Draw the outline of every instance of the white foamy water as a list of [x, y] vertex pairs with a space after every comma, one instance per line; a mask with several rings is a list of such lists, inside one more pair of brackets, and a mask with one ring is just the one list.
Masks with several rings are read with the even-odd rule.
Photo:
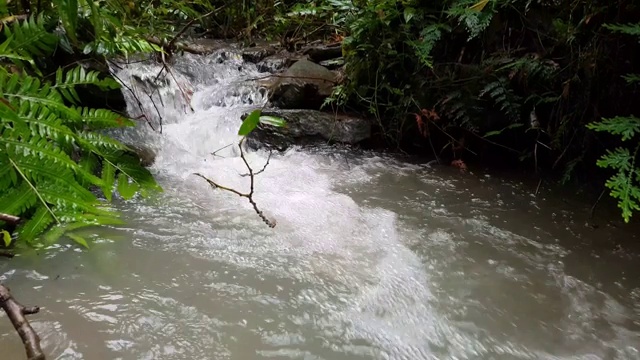
[[[637, 247], [607, 247], [596, 239], [637, 235], [624, 229], [587, 230], [575, 221], [578, 216], [550, 200], [535, 199], [515, 184], [404, 163], [385, 156], [340, 150], [306, 151], [295, 149], [272, 156], [266, 170], [256, 177], [255, 200], [268, 217], [278, 223], [272, 230], [263, 224], [244, 197], [213, 189], [193, 172], [198, 172], [223, 185], [247, 192], [250, 183], [237, 147], [237, 132], [242, 114], [266, 101], [253, 79], [264, 76], [231, 52], [178, 59], [173, 73], [154, 96], [164, 122], [161, 135], [143, 126], [118, 135], [128, 143], [149, 145], [158, 155], [151, 169], [166, 192], [151, 198], [117, 203], [127, 223], [124, 227], [92, 229], [88, 235], [94, 240], [92, 251], [82, 252], [62, 243], [37, 256], [26, 256], [0, 264], [3, 279], [23, 302], [43, 305], [42, 313], [32, 318], [51, 359], [605, 359], [640, 359], [640, 282], [634, 272], [640, 259]], [[137, 63], [120, 70], [118, 76], [136, 91], [156, 77], [161, 67]], [[6, 320], [0, 323], [1, 358], [18, 359], [24, 357], [22, 346]], [[246, 151], [253, 169], [261, 169], [268, 158], [264, 151]], [[145, 113], [153, 118], [156, 111], [145, 95], [139, 94]], [[132, 117], [141, 114], [134, 100], [127, 94]], [[190, 110], [175, 82], [191, 95]]]

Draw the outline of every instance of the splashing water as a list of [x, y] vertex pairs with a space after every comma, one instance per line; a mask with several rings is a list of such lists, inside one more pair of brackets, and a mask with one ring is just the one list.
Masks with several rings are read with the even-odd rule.
[[[138, 95], [143, 107], [125, 90], [132, 117], [145, 113], [158, 128], [158, 113], [163, 117], [162, 134], [142, 125], [118, 134], [126, 143], [147, 145], [158, 154], [151, 169], [166, 192], [155, 197], [117, 203], [127, 226], [91, 230], [94, 244], [90, 251], [81, 251], [63, 243], [35, 256], [25, 256], [0, 264], [1, 276], [24, 303], [36, 303], [44, 307], [32, 320], [51, 359], [573, 359], [640, 359], [640, 281], [635, 274], [640, 252], [631, 245], [608, 246], [607, 237], [637, 237], [631, 229], [584, 229], [575, 213], [552, 199], [536, 199], [515, 183], [408, 164], [380, 155], [340, 150], [310, 152], [294, 149], [271, 158], [268, 168], [256, 178], [255, 200], [269, 218], [278, 221], [275, 229], [266, 228], [245, 199], [223, 191], [213, 191], [204, 180], [192, 175], [196, 171], [223, 185], [246, 191], [249, 181], [236, 145], [240, 116], [266, 101], [253, 79], [265, 76], [228, 49], [205, 57], [186, 56], [178, 59], [171, 75], [157, 78], [160, 85], [154, 94], [157, 110], [142, 91], [151, 92], [161, 67], [142, 63], [124, 66], [117, 74]], [[2, 358], [23, 359], [23, 348], [6, 320], [0, 323]], [[267, 158], [266, 152], [246, 152], [252, 167], [261, 169]]]

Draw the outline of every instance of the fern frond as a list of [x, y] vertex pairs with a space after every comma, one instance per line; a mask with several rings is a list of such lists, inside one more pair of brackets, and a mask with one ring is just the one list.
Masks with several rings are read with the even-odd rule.
[[91, 199], [81, 196], [82, 192], [70, 191], [63, 186], [53, 182], [39, 183], [38, 190], [41, 194], [43, 199], [48, 203], [54, 205], [56, 213], [61, 212], [63, 216], [65, 212], [69, 213], [86, 212], [98, 215], [108, 215], [112, 213], [110, 211], [101, 209], [98, 207], [99, 203], [93, 195]]
[[114, 164], [117, 170], [124, 174], [134, 182], [141, 186], [141, 190], [152, 190], [161, 191], [161, 187], [157, 184], [149, 170], [139, 164], [139, 160], [130, 155], [123, 155], [118, 158]]
[[54, 3], [57, 7], [59, 16], [64, 27], [66, 35], [75, 43], [77, 40], [76, 34], [78, 18], [78, 0], [54, 0]]
[[31, 138], [18, 140], [8, 137], [0, 137], [0, 144], [3, 144], [8, 153], [16, 155], [16, 157], [33, 157], [42, 162], [49, 162], [64, 169], [68, 169], [74, 172], [74, 173], [78, 171], [77, 163], [72, 160], [67, 154], [50, 142], [37, 136], [32, 136]]
[[597, 165], [604, 168], [612, 168], [618, 172], [607, 180], [605, 184], [611, 191], [609, 195], [618, 200], [618, 206], [622, 211], [622, 216], [625, 222], [629, 222], [634, 211], [640, 211], [640, 169], [635, 166], [635, 161], [640, 147], [640, 143], [635, 149], [632, 155], [628, 149], [618, 148], [613, 151], [608, 150], [606, 155], [597, 161]]
[[442, 30], [450, 30], [442, 24], [432, 24], [425, 27], [421, 32], [419, 41], [413, 41], [408, 44], [413, 47], [416, 54], [424, 66], [431, 68], [433, 65], [431, 53], [436, 44], [440, 39], [442, 35]]
[[129, 179], [124, 173], [120, 173], [118, 177], [118, 186], [117, 184], [118, 193], [126, 200], [130, 199], [137, 193], [141, 186], [137, 183], [129, 180]]
[[[9, 47], [13, 41], [13, 34], [7, 38], [5, 40], [0, 46], [0, 58], [9, 59], [15, 64], [19, 64], [24, 61], [30, 64], [35, 67], [35, 64], [32, 58], [29, 56], [18, 54], [15, 50]], [[6, 71], [4, 67], [2, 69]]]
[[87, 126], [91, 130], [95, 130], [111, 128], [115, 128], [135, 126], [133, 121], [114, 112], [106, 109], [80, 108], [74, 108], [80, 115], [81, 122]]
[[117, 89], [121, 86], [114, 80], [109, 78], [99, 79], [99, 72], [95, 71], [91, 71], [87, 72], [82, 66], [78, 66], [64, 73], [61, 67], [56, 72], [56, 83], [51, 88], [58, 90], [63, 97], [68, 101], [75, 103], [81, 102], [75, 88], [77, 85], [94, 85], [103, 90]]
[[94, 151], [105, 150], [105, 149], [126, 151], [130, 151], [129, 147], [128, 147], [119, 141], [109, 137], [93, 132], [78, 132], [78, 141], [79, 145], [87, 149]]
[[638, 37], [640, 37], [640, 23], [634, 23], [630, 24], [605, 24], [604, 27], [615, 32], [617, 32]]
[[25, 240], [29, 243], [33, 242], [39, 234], [43, 232], [46, 228], [54, 222], [54, 218], [46, 207], [40, 204], [37, 208], [33, 216], [20, 226], [17, 230], [18, 235], [21, 240]]
[[55, 183], [66, 189], [65, 192], [72, 192], [76, 196], [84, 199], [90, 201], [96, 197], [91, 192], [80, 185], [76, 180], [73, 173], [70, 169], [60, 168], [55, 164], [32, 157], [25, 157], [17, 156], [13, 161], [18, 171], [24, 175], [28, 179], [34, 182], [36, 186], [42, 183]]
[[108, 201], [111, 201], [114, 188], [116, 170], [113, 164], [108, 161], [104, 161], [103, 166], [101, 173], [101, 176], [103, 183], [102, 189], [104, 194]]
[[17, 185], [18, 181], [17, 175], [14, 168], [12, 167], [5, 154], [0, 154], [0, 194], [2, 194], [9, 188], [13, 186]]
[[19, 216], [35, 205], [37, 201], [37, 197], [33, 192], [31, 188], [26, 182], [22, 182], [19, 186], [8, 189], [6, 193], [0, 198], [0, 212], [17, 216]]
[[480, 91], [479, 96], [480, 97], [487, 95], [497, 106], [499, 110], [511, 120], [516, 122], [520, 116], [520, 97], [516, 96], [511, 88], [507, 87], [507, 79], [503, 78], [500, 78], [489, 83]]
[[592, 130], [601, 132], [602, 131], [608, 132], [615, 135], [620, 135], [623, 141], [631, 139], [636, 135], [640, 133], [640, 118], [633, 116], [624, 117], [619, 115], [618, 117], [603, 119], [602, 121], [588, 124], [587, 127]]
[[36, 103], [22, 102], [15, 116], [11, 118], [14, 122], [12, 125], [17, 129], [14, 133], [14, 138], [18, 133], [23, 138], [33, 135], [57, 141], [63, 144], [70, 144], [74, 142], [76, 135], [71, 129], [64, 125], [62, 120], [56, 114], [52, 112], [46, 107]]
[[48, 84], [41, 82], [38, 78], [26, 75], [0, 73], [0, 91], [7, 100], [16, 108], [20, 108], [24, 102], [40, 104], [47, 107], [51, 110], [72, 118], [78, 118], [79, 114], [72, 109], [64, 105], [60, 94]]
[[32, 56], [44, 57], [50, 55], [54, 51], [59, 38], [54, 34], [46, 29], [44, 25], [45, 21], [42, 14], [36, 18], [34, 14], [26, 20], [22, 21], [16, 21], [9, 26], [4, 26], [4, 34], [7, 39], [12, 38], [13, 40], [7, 45], [7, 49], [16, 54], [23, 57], [32, 58]]

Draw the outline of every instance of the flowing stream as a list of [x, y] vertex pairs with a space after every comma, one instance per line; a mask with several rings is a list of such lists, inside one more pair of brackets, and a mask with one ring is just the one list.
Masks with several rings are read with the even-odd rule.
[[[143, 125], [118, 134], [123, 140], [152, 147], [158, 154], [151, 169], [165, 191], [150, 198], [115, 202], [127, 224], [84, 231], [92, 246], [87, 252], [64, 242], [41, 251], [0, 262], [0, 276], [22, 303], [42, 305], [42, 312], [30, 318], [50, 359], [420, 359], [640, 359], [640, 252], [637, 228], [602, 226], [596, 230], [584, 225], [590, 204], [576, 199], [565, 202], [550, 195], [533, 196], [533, 188], [480, 173], [461, 174], [453, 169], [406, 163], [377, 154], [336, 149], [310, 151], [295, 149], [271, 157], [265, 171], [256, 177], [255, 201], [277, 225], [273, 230], [260, 221], [246, 199], [211, 187], [192, 173], [199, 172], [218, 183], [245, 191], [249, 182], [237, 146], [224, 147], [236, 141], [241, 114], [266, 102], [253, 79], [265, 76], [230, 50], [208, 56], [179, 58], [171, 76], [159, 77], [160, 91], [153, 96], [164, 119], [161, 134]], [[140, 62], [119, 69], [119, 77], [139, 94], [145, 113], [155, 115], [157, 110], [141, 91], [153, 81], [161, 68]], [[23, 346], [6, 318], [0, 320], [0, 359], [25, 359]], [[262, 169], [268, 157], [264, 151], [246, 151], [254, 169]], [[132, 116], [141, 113], [136, 101], [126, 92]], [[189, 97], [193, 112], [189, 110], [179, 86]]]

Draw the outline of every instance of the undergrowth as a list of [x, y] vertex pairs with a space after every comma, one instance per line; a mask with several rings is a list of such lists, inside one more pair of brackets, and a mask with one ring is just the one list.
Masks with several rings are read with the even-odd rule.
[[[24, 245], [39, 246], [56, 242], [63, 234], [85, 247], [88, 241], [72, 231], [83, 227], [119, 223], [118, 214], [108, 206], [115, 192], [126, 199], [160, 189], [147, 169], [141, 166], [138, 158], [127, 146], [104, 134], [103, 130], [135, 125], [133, 121], [111, 110], [82, 107], [76, 87], [90, 85], [104, 90], [117, 89], [120, 85], [112, 79], [78, 65], [59, 67], [52, 73], [45, 72], [53, 65], [49, 60], [58, 52], [79, 52], [99, 56], [155, 51], [160, 48], [148, 42], [134, 31], [128, 31], [113, 15], [113, 8], [101, 6], [100, 2], [58, 0], [48, 4], [46, 9], [0, 7], [3, 30], [0, 46], [0, 147], [0, 214], [4, 221], [0, 222], [4, 246]], [[88, 35], [80, 30], [87, 18], [91, 30]]]
[[[637, 173], [635, 159], [637, 139], [612, 138], [598, 133], [629, 131], [636, 123], [640, 109], [637, 103], [637, 90], [638, 72], [639, 43], [629, 39], [639, 31], [633, 23], [640, 15], [640, 7], [632, 1], [609, 2], [602, 0], [563, 2], [520, 0], [444, 0], [432, 2], [409, 0], [400, 2], [388, 0], [356, 1], [325, 1], [304, 2], [296, 7], [298, 16], [315, 16], [332, 21], [330, 29], [342, 39], [346, 81], [336, 88], [327, 104], [364, 112], [377, 119], [377, 138], [387, 146], [429, 154], [445, 161], [483, 162], [487, 159], [527, 168], [566, 184], [599, 180], [606, 173], [594, 171], [596, 160], [603, 151], [609, 153], [596, 166], [612, 168], [618, 174], [605, 183], [620, 202], [623, 218], [628, 221], [632, 212], [638, 210]], [[615, 117], [621, 112], [630, 116]]]

